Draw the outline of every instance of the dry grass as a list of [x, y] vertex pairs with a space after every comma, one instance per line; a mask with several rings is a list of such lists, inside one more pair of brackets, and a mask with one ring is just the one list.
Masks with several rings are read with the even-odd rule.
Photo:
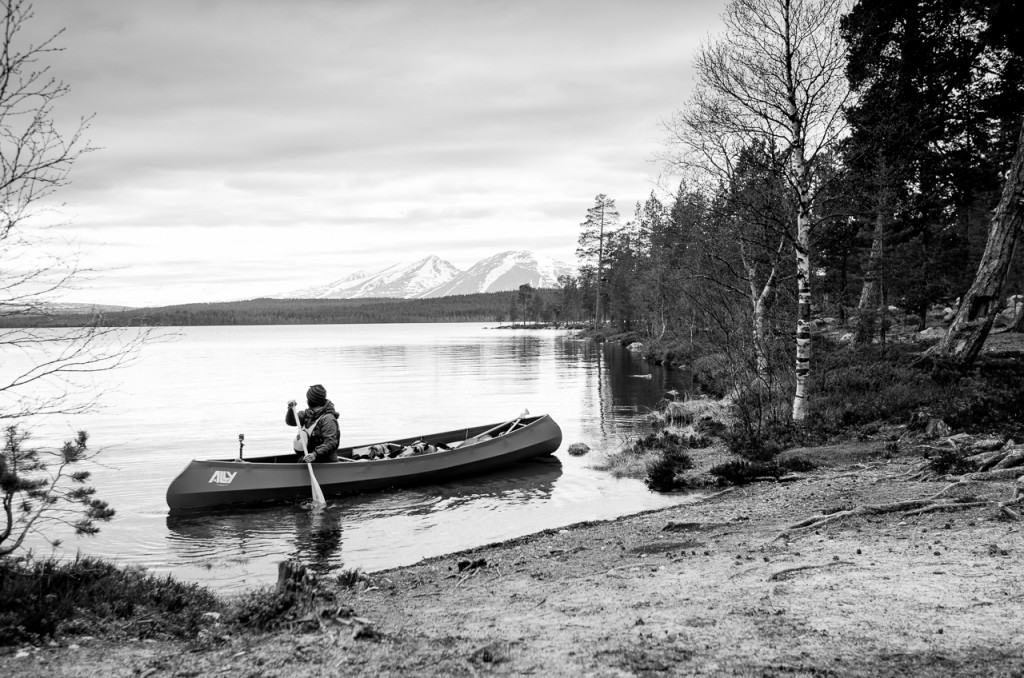
[[713, 421], [728, 427], [735, 423], [736, 417], [733, 410], [733, 403], [730, 398], [716, 399], [699, 397], [681, 401], [668, 401], [647, 416], [655, 424], [678, 426], [695, 425], [703, 421]]

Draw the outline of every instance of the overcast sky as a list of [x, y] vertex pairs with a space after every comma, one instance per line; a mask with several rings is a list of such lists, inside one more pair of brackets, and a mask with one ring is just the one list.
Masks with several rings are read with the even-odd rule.
[[615, 198], [624, 220], [651, 191], [673, 188], [654, 159], [664, 140], [661, 123], [686, 101], [692, 85], [692, 59], [699, 43], [717, 30], [722, 1], [480, 0], [37, 0], [33, 34], [67, 29], [58, 42], [65, 50], [49, 59], [53, 73], [73, 89], [59, 104], [58, 118], [67, 125], [82, 115], [94, 115], [88, 135], [97, 150], [75, 164], [71, 185], [58, 194], [62, 207], [60, 234], [74, 240], [83, 265], [100, 270], [66, 300], [141, 305], [250, 298], [325, 283], [355, 272], [436, 254], [462, 269], [501, 250], [528, 249], [572, 263], [580, 223], [599, 192]]

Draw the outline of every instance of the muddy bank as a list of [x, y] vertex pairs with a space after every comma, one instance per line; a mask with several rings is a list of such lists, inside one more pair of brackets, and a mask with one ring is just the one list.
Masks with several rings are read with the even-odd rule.
[[[913, 516], [900, 513], [852, 517], [799, 537], [774, 539], [784, 528], [815, 513], [931, 496], [945, 483], [908, 480], [920, 457], [884, 459], [878, 442], [809, 451], [815, 458], [838, 460], [793, 483], [758, 483], [703, 501], [610, 522], [577, 525], [373, 575], [352, 589], [339, 590], [340, 601], [372, 623], [373, 632], [353, 639], [352, 626], [329, 622], [318, 632], [228, 633], [214, 622], [197, 642], [112, 642], [77, 638], [44, 648], [19, 648], [0, 658], [0, 674], [107, 676], [542, 675], [640, 676], [669, 675], [904, 676], [1024, 676], [1024, 542], [1021, 523], [1001, 520], [989, 505]], [[1006, 500], [1012, 493], [1013, 481], [984, 483], [972, 489], [973, 499]]]

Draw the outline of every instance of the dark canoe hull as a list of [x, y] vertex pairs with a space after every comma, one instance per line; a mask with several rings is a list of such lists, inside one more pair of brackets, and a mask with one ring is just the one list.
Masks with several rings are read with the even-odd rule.
[[[354, 462], [321, 463], [313, 465], [317, 480], [325, 495], [440, 482], [457, 477], [487, 472], [512, 463], [554, 453], [562, 441], [561, 429], [548, 415], [524, 418], [524, 426], [511, 432], [458, 449], [401, 458]], [[242, 462], [235, 460], [194, 460], [172, 481], [167, 491], [167, 504], [173, 510], [204, 508], [231, 504], [310, 497], [310, 478], [306, 464], [296, 463], [293, 453], [272, 457], [256, 458]], [[497, 426], [493, 424], [388, 442], [407, 445], [421, 440], [430, 444], [453, 443], [474, 436]], [[352, 448], [342, 448], [342, 454], [350, 452]]]

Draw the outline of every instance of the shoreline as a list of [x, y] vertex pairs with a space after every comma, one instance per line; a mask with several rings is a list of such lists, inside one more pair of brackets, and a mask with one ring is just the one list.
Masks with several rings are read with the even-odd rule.
[[[320, 630], [238, 631], [215, 622], [194, 641], [118, 641], [70, 637], [53, 647], [21, 648], [0, 657], [0, 670], [9, 675], [146, 676], [249, 675], [314, 676], [354, 673], [369, 675], [634, 675], [941, 676], [1024, 675], [1024, 635], [1018, 620], [1024, 597], [1024, 540], [1019, 523], [1001, 521], [992, 507], [974, 506], [951, 513], [935, 512], [912, 516], [896, 513], [851, 517], [789, 539], [774, 539], [784, 528], [814, 514], [933, 495], [946, 483], [907, 479], [922, 458], [909, 452], [885, 460], [880, 442], [864, 442], [801, 450], [825, 464], [793, 483], [753, 483], [703, 500], [606, 521], [586, 522], [434, 558], [367, 576], [353, 587], [336, 589], [337, 600], [373, 630], [354, 639], [352, 627], [327, 620]], [[972, 487], [973, 497], [1004, 501], [1013, 492], [1014, 480]]]

